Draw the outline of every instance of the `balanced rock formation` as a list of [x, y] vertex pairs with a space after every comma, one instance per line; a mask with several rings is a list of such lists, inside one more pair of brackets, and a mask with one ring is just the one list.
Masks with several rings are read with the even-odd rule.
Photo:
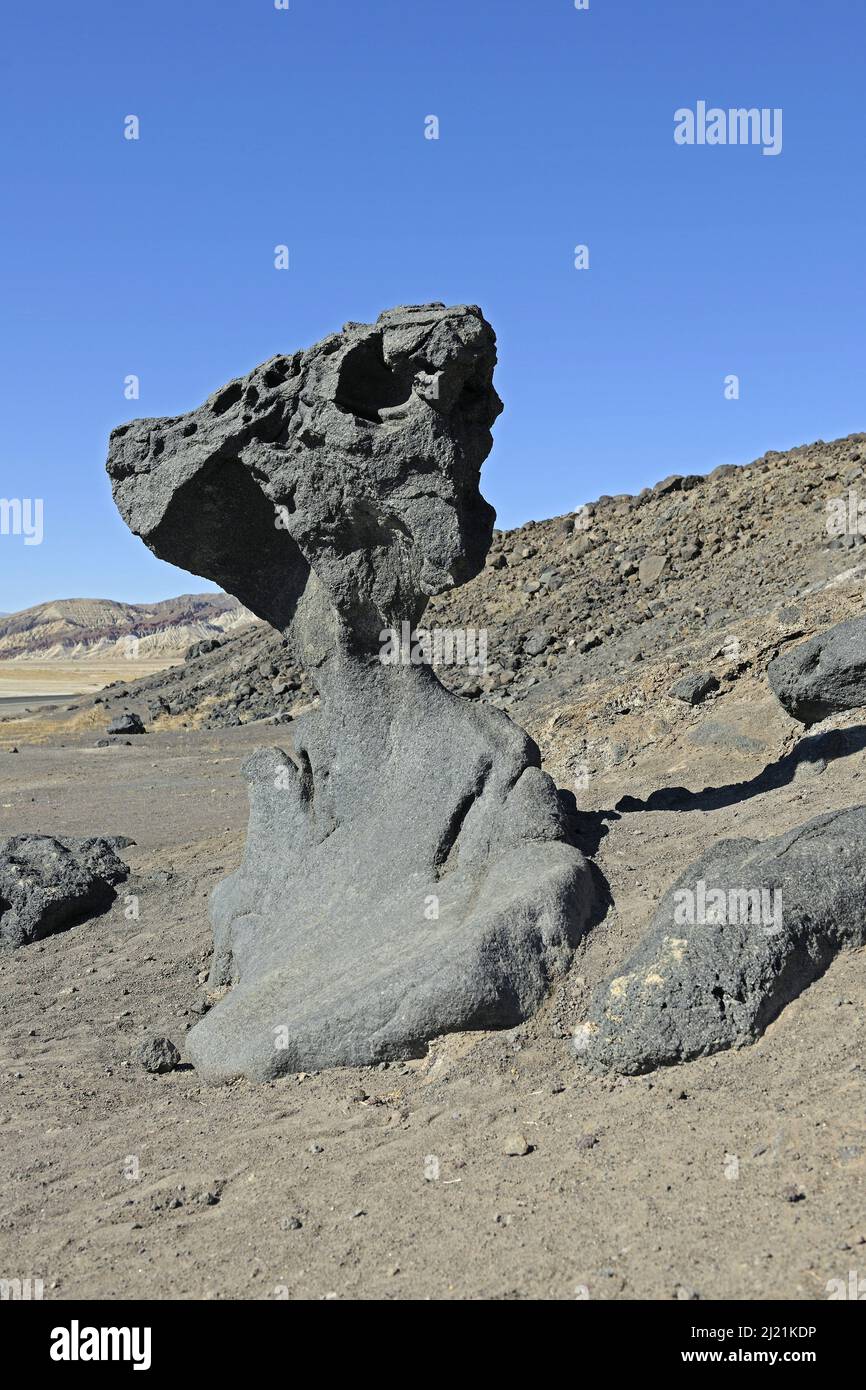
[[129, 869], [115, 851], [132, 842], [122, 837], [96, 838], [80, 840], [25, 833], [0, 842], [0, 947], [15, 948], [43, 938], [107, 909], [115, 898], [114, 886], [127, 877]]
[[246, 766], [252, 812], [244, 863], [213, 895], [215, 951], [210, 983], [232, 990], [187, 1036], [188, 1056], [206, 1079], [269, 1078], [291, 1071], [420, 1055], [431, 1037], [450, 1031], [515, 1025], [539, 1005], [586, 923], [592, 895], [587, 864], [572, 846], [555, 787], [540, 767], [538, 748], [502, 711], [473, 704], [444, 689], [414, 636], [428, 599], [478, 574], [490, 544], [495, 514], [478, 489], [500, 403], [492, 384], [496, 339], [478, 308], [432, 305], [388, 310], [373, 325], [349, 324], [309, 350], [275, 358], [226, 386], [186, 417], [134, 422], [113, 432], [108, 463], [116, 502], [127, 523], [158, 555], [218, 582], [285, 635], [321, 695], [320, 708], [293, 721], [291, 747], [257, 750]]
[[840, 949], [866, 943], [866, 807], [859, 806], [819, 816], [786, 834], [766, 841], [730, 840], [720, 842], [689, 867], [663, 898], [644, 939], [626, 962], [596, 991], [588, 1018], [575, 1034], [577, 1053], [592, 1070], [638, 1073], [753, 1042], [791, 1000], [822, 974]]
[[791, 716], [808, 726], [841, 712], [866, 706], [866, 617], [856, 617], [840, 623], [775, 658], [769, 665], [767, 673], [770, 684], [779, 701]]

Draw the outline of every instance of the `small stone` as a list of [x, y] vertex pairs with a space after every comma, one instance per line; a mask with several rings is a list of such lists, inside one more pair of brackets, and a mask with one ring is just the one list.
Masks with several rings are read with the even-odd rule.
[[163, 1074], [173, 1071], [178, 1065], [180, 1061], [180, 1053], [171, 1040], [164, 1037], [154, 1037], [142, 1043], [138, 1052], [138, 1060], [146, 1071], [153, 1074]]
[[670, 475], [654, 485], [652, 489], [653, 493], [657, 496], [664, 496], [671, 492], [682, 488], [683, 480], [682, 475]]
[[640, 582], [645, 586], [651, 586], [657, 582], [667, 567], [668, 559], [667, 555], [647, 555], [641, 561], [638, 570]]
[[669, 695], [691, 705], [699, 704], [705, 699], [707, 695], [719, 689], [719, 681], [711, 672], [700, 672], [687, 675], [675, 684], [669, 691]]
[[523, 1135], [519, 1133], [514, 1133], [506, 1138], [503, 1147], [503, 1153], [507, 1156], [525, 1156], [531, 1152], [531, 1146]]
[[540, 655], [550, 644], [553, 639], [550, 634], [542, 629], [535, 629], [526, 638], [523, 643], [523, 651], [526, 655], [533, 656]]

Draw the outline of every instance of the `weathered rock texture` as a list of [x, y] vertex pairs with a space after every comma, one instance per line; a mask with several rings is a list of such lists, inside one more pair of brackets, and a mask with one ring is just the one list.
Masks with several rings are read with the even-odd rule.
[[115, 900], [114, 886], [128, 875], [128, 866], [117, 856], [116, 849], [130, 842], [120, 838], [63, 839], [50, 836], [26, 834], [0, 841], [0, 948], [19, 947], [40, 939], [105, 910]]
[[161, 556], [217, 581], [287, 636], [321, 695], [321, 707], [292, 723], [292, 748], [259, 750], [247, 764], [252, 814], [244, 863], [214, 894], [215, 955], [211, 983], [234, 988], [188, 1036], [189, 1056], [207, 1079], [270, 1078], [288, 1071], [417, 1055], [437, 1033], [516, 1024], [541, 1002], [554, 975], [564, 969], [589, 911], [590, 881], [585, 861], [569, 842], [555, 787], [540, 767], [538, 748], [499, 710], [477, 707], [444, 689], [430, 666], [380, 661], [385, 632], [417, 624], [428, 600], [479, 573], [490, 542], [495, 514], [479, 493], [479, 474], [501, 404], [493, 388], [495, 336], [477, 308], [430, 305], [388, 311], [373, 325], [351, 324], [307, 351], [271, 360], [182, 418], [136, 422], [113, 432], [108, 466], [118, 507], [132, 528]]
[[646, 936], [630, 958], [597, 990], [587, 1022], [575, 1033], [578, 1053], [592, 1069], [637, 1073], [754, 1042], [784, 1007], [821, 975], [841, 948], [866, 943], [866, 806], [821, 815], [785, 835], [765, 841], [723, 840], [690, 866], [663, 898]]
[[145, 1071], [154, 1074], [164, 1074], [175, 1070], [180, 1062], [180, 1052], [171, 1040], [162, 1036], [157, 1036], [145, 1040], [140, 1046], [138, 1052], [138, 1060]]
[[843, 622], [780, 655], [770, 663], [767, 674], [772, 688], [783, 706], [792, 716], [808, 726], [832, 715], [866, 705], [866, 618], [858, 617]]

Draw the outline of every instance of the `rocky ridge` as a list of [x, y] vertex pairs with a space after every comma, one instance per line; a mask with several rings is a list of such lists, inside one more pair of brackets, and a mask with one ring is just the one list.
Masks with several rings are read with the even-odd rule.
[[123, 660], [176, 660], [183, 657], [192, 644], [206, 640], [222, 640], [255, 622], [253, 617], [233, 596], [222, 594], [191, 594], [151, 604], [130, 604], [104, 599], [69, 599], [40, 604], [16, 613], [0, 615], [0, 659], [43, 663]]
[[[675, 673], [687, 676], [702, 653], [710, 653], [720, 679], [730, 681], [764, 655], [749, 643], [756, 626], [777, 644], [793, 640], [807, 610], [835, 588], [861, 587], [866, 561], [862, 536], [828, 534], [828, 501], [859, 487], [866, 493], [866, 434], [857, 434], [829, 443], [821, 441], [784, 452], [772, 451], [743, 467], [722, 466], [707, 476], [670, 477], [634, 496], [601, 497], [580, 512], [495, 533], [484, 571], [464, 586], [431, 599], [424, 620], [425, 628], [486, 632], [486, 670], [444, 665], [437, 672], [449, 689], [514, 710], [530, 722], [602, 685], [643, 685], [645, 670], [659, 658]], [[95, 698], [111, 711], [128, 705], [168, 728], [174, 722], [207, 727], [229, 726], [266, 718], [285, 719], [303, 710], [315, 696], [310, 681], [283, 636], [261, 625], [241, 633], [179, 667], [136, 682], [117, 683]]]

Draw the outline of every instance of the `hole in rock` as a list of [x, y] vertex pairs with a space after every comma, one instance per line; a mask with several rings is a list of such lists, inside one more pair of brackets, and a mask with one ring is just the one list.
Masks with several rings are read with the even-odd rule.
[[221, 415], [239, 400], [243, 393], [243, 387], [238, 381], [229, 385], [217, 395], [212, 406], [212, 412], [217, 415]]
[[384, 359], [381, 334], [373, 334], [346, 353], [341, 366], [335, 399], [338, 408], [374, 423], [381, 423], [381, 410], [403, 404], [411, 397], [412, 381], [409, 376], [401, 376], [391, 370]]

